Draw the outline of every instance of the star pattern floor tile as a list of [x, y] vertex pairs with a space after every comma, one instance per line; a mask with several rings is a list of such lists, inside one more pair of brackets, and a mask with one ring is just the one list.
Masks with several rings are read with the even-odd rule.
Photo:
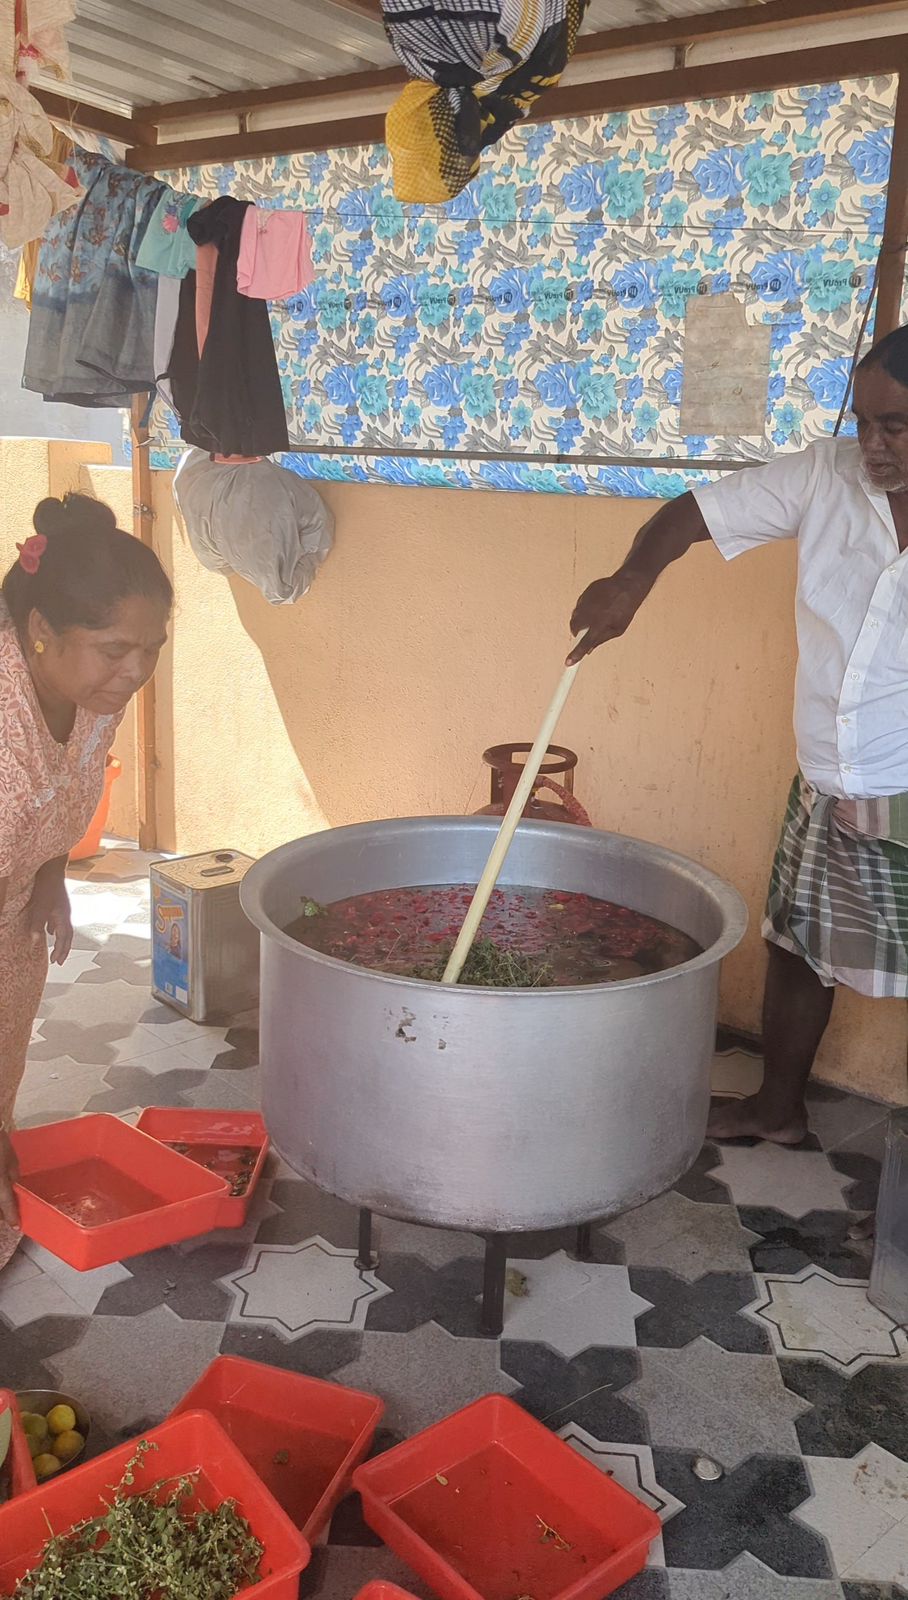
[[504, 1338], [548, 1343], [570, 1358], [592, 1343], [621, 1347], [635, 1345], [635, 1317], [649, 1308], [647, 1302], [631, 1290], [626, 1267], [593, 1264], [570, 1260], [563, 1251], [544, 1261], [513, 1260], [512, 1267], [526, 1278], [526, 1294], [520, 1298], [509, 1297], [505, 1315]]
[[813, 1493], [811, 1498], [797, 1509], [794, 1517], [826, 1538], [838, 1573], [845, 1579], [859, 1581], [908, 1583], [908, 1464], [872, 1442], [851, 1459], [825, 1457], [805, 1459]]
[[[834, 1575], [825, 1537], [795, 1520], [792, 1515], [810, 1496], [810, 1484], [802, 1458], [762, 1452], [741, 1463], [717, 1482], [703, 1482], [695, 1476], [690, 1451], [653, 1448], [654, 1467], [658, 1483], [682, 1502], [683, 1508], [664, 1526], [663, 1537], [667, 1567], [724, 1569], [747, 1552], [776, 1576], [795, 1580], [829, 1578]], [[791, 1600], [798, 1596], [798, 1588], [792, 1587]]]
[[333, 1374], [337, 1381], [381, 1394], [386, 1402], [385, 1425], [403, 1438], [429, 1425], [485, 1393], [510, 1394], [517, 1386], [516, 1381], [501, 1370], [495, 1345], [491, 1341], [458, 1339], [431, 1322], [409, 1334], [403, 1347], [400, 1335], [365, 1333], [358, 1358]]
[[741, 1227], [734, 1210], [726, 1205], [717, 1205], [707, 1209], [674, 1190], [665, 1194], [608, 1224], [608, 1234], [624, 1245], [625, 1257], [628, 1265], [665, 1268], [688, 1282], [698, 1279], [707, 1271], [738, 1272], [750, 1268], [748, 1248], [758, 1237]]
[[848, 1237], [854, 1218], [850, 1212], [811, 1211], [796, 1221], [773, 1208], [740, 1207], [741, 1219], [759, 1236], [750, 1253], [753, 1268], [757, 1273], [794, 1275], [809, 1265], [821, 1266], [838, 1278], [863, 1279], [869, 1277], [873, 1247], [872, 1241], [854, 1241]]
[[[82, 1311], [90, 1314], [96, 1311], [109, 1288], [129, 1278], [128, 1269], [120, 1262], [81, 1273], [33, 1241], [24, 1240], [17, 1259], [22, 1260], [37, 1274], [56, 1283]], [[0, 1293], [5, 1282], [5, 1274], [0, 1280]]]
[[[575, 1451], [641, 1500], [665, 1522], [682, 1508], [681, 1503], [656, 1482], [651, 1448], [647, 1446], [599, 1441], [573, 1421], [558, 1430], [559, 1434]], [[650, 1546], [649, 1561], [650, 1565], [664, 1565], [664, 1548], [660, 1537]]]
[[885, 1124], [887, 1108], [880, 1103], [825, 1085], [817, 1084], [809, 1087], [807, 1098], [809, 1126], [825, 1150], [835, 1149], [850, 1139], [860, 1137], [878, 1124]]
[[[709, 1143], [668, 1194], [592, 1230], [591, 1261], [578, 1262], [571, 1228], [515, 1241], [503, 1339], [479, 1336], [483, 1242], [473, 1236], [375, 1218], [373, 1271], [356, 1268], [357, 1212], [304, 1182], [273, 1154], [245, 1225], [82, 1275], [27, 1242], [0, 1275], [0, 1380], [14, 1387], [59, 1387], [76, 1394], [93, 1414], [92, 1452], [162, 1419], [219, 1351], [382, 1394], [388, 1410], [374, 1448], [383, 1450], [484, 1393], [506, 1394], [659, 1512], [664, 1526], [647, 1569], [620, 1591], [621, 1600], [907, 1600], [908, 1335], [879, 1318], [864, 1296], [873, 1247], [847, 1237], [856, 1215], [874, 1207], [879, 1180], [886, 1107], [823, 1085], [810, 1086], [811, 1137], [801, 1149]], [[44, 994], [17, 1113], [24, 1124], [101, 1110], [135, 1120], [144, 1105], [257, 1108], [261, 1089], [256, 1014], [202, 1028], [150, 998], [147, 859], [134, 850], [114, 850], [78, 871], [72, 885], [77, 928], [73, 954]], [[425, 1600], [427, 1592], [366, 1527], [355, 1495], [342, 1503], [302, 1582], [301, 1596], [347, 1600], [370, 1578], [387, 1578]], [[748, 1094], [760, 1079], [761, 1062], [740, 1048], [716, 1059], [716, 1092]], [[701, 1453], [721, 1464], [722, 1477], [704, 1482], [692, 1469]]]
[[786, 1389], [774, 1357], [746, 1355], [722, 1350], [701, 1337], [680, 1351], [640, 1350], [641, 1376], [629, 1385], [624, 1398], [638, 1406], [646, 1416], [653, 1445], [680, 1449], [688, 1446], [694, 1453], [715, 1459], [727, 1472], [758, 1452], [797, 1455], [799, 1447], [794, 1421], [807, 1407], [806, 1402]]
[[818, 1208], [847, 1211], [850, 1205], [843, 1195], [849, 1184], [845, 1176], [835, 1171], [825, 1153], [819, 1150], [793, 1149], [761, 1141], [754, 1145], [728, 1144], [721, 1148], [721, 1160], [711, 1175], [725, 1184], [737, 1206], [772, 1206], [794, 1218], [799, 1218]]
[[[228, 1320], [268, 1328], [290, 1339], [318, 1329], [343, 1328], [362, 1330], [370, 1302], [391, 1292], [374, 1274], [356, 1266], [356, 1252], [340, 1250], [316, 1236], [294, 1246], [255, 1246], [241, 1270], [223, 1278], [224, 1287], [233, 1293], [234, 1304]], [[194, 1258], [190, 1258], [188, 1271], [192, 1274]]]
[[796, 1422], [802, 1452], [809, 1456], [825, 1454], [850, 1457], [872, 1441], [899, 1456], [908, 1456], [908, 1364], [869, 1362], [854, 1374], [823, 1361], [797, 1359], [779, 1361], [785, 1386], [810, 1402], [810, 1408]]
[[629, 1273], [631, 1287], [651, 1304], [651, 1309], [637, 1317], [637, 1342], [639, 1346], [669, 1349], [684, 1347], [701, 1334], [725, 1350], [759, 1354], [771, 1353], [772, 1345], [768, 1331], [758, 1328], [751, 1317], [741, 1314], [752, 1302], [756, 1281], [751, 1273], [708, 1273], [693, 1283], [687, 1283], [668, 1272], [632, 1267]]
[[504, 1342], [500, 1350], [501, 1369], [520, 1384], [518, 1397], [527, 1412], [555, 1428], [572, 1421], [596, 1437], [624, 1443], [647, 1443], [649, 1435], [644, 1413], [626, 1399], [626, 1389], [640, 1374], [640, 1355], [634, 1350], [590, 1348], [569, 1361], [547, 1346]]
[[58, 1388], [80, 1399], [101, 1426], [113, 1432], [136, 1421], [157, 1423], [165, 1417], [218, 1352], [222, 1330], [219, 1324], [189, 1322], [177, 1316], [165, 1305], [160, 1305], [138, 1317], [93, 1316], [79, 1333], [74, 1325], [73, 1343], [49, 1356], [46, 1363]]
[[843, 1600], [838, 1580], [781, 1577], [749, 1553], [744, 1553], [720, 1572], [693, 1571], [679, 1568], [669, 1574], [669, 1589], [671, 1600]]
[[711, 1078], [712, 1092], [718, 1096], [744, 1097], [756, 1092], [762, 1083], [763, 1071], [761, 1058], [737, 1050], [715, 1055]]
[[789, 1355], [800, 1353], [816, 1356], [853, 1374], [871, 1362], [908, 1362], [908, 1333], [867, 1299], [865, 1283], [838, 1279], [821, 1267], [809, 1266], [793, 1277], [767, 1276], [758, 1278], [760, 1293], [747, 1312], [767, 1325], [778, 1353]]

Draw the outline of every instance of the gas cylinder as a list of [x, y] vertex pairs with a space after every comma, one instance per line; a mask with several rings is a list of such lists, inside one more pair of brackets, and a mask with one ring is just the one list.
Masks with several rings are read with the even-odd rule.
[[[565, 747], [550, 745], [541, 765], [539, 775], [523, 814], [528, 819], [592, 826], [589, 816], [574, 795], [574, 772], [578, 762], [578, 754]], [[479, 810], [476, 815], [504, 815], [513, 796], [522, 771], [523, 761], [519, 758], [528, 755], [532, 747], [530, 743], [514, 742], [489, 748], [483, 754], [483, 761], [491, 770], [491, 790], [490, 803]], [[540, 800], [537, 794], [542, 788], [558, 796], [558, 800]]]

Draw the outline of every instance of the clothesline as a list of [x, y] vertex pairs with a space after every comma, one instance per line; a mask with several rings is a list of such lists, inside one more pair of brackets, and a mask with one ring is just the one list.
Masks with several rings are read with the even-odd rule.
[[257, 208], [248, 201], [222, 196], [213, 201], [175, 191], [169, 184], [77, 149], [70, 158], [83, 194], [77, 205], [51, 219], [37, 253], [30, 296], [32, 312], [22, 385], [50, 399], [85, 406], [127, 407], [133, 395], [161, 391], [178, 416], [184, 441], [217, 456], [267, 456], [288, 449], [286, 418], [267, 301], [295, 295], [314, 280], [308, 226], [300, 211]]

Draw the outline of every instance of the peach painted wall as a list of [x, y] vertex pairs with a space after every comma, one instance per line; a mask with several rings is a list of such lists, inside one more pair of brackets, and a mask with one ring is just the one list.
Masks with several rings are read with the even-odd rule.
[[[465, 812], [488, 799], [480, 752], [494, 741], [532, 737], [559, 672], [573, 599], [589, 580], [614, 568], [650, 507], [636, 501], [334, 485], [323, 490], [337, 517], [337, 545], [310, 594], [295, 607], [272, 609], [248, 585], [207, 574], [195, 561], [173, 508], [169, 474], [155, 473], [156, 539], [178, 591], [173, 637], [157, 679], [160, 847], [184, 852], [229, 846], [257, 853], [313, 829], [394, 814]], [[698, 548], [662, 581], [628, 638], [592, 658], [578, 678], [559, 736], [580, 754], [577, 791], [597, 825], [670, 845], [704, 862], [737, 885], [751, 906], [752, 931], [725, 971], [722, 1015], [732, 1025], [757, 1030], [763, 966], [759, 921], [767, 874], [794, 762], [790, 715], [794, 662], [792, 549], [771, 549], [726, 566], [714, 550]], [[79, 486], [110, 500], [124, 524], [131, 501], [129, 472], [105, 464], [102, 447], [60, 441], [0, 441], [0, 560], [7, 561], [39, 495]], [[905, 1007], [899, 1002], [868, 1002], [843, 991], [818, 1070], [824, 1078], [899, 1102], [905, 1099]], [[126, 833], [135, 828], [134, 740], [131, 726], [122, 741], [129, 772], [119, 786], [117, 824]]]
[[[173, 646], [158, 685], [161, 844], [182, 851], [232, 846], [255, 854], [310, 830], [381, 816], [472, 811], [488, 799], [480, 752], [492, 742], [533, 737], [560, 670], [573, 600], [589, 580], [613, 569], [650, 508], [641, 502], [348, 485], [323, 486], [337, 520], [337, 545], [309, 595], [295, 607], [273, 609], [243, 581], [228, 582], [198, 568], [173, 509], [168, 474], [155, 474], [158, 539], [178, 591]], [[593, 657], [579, 676], [558, 737], [581, 755], [576, 789], [597, 825], [667, 844], [706, 863], [738, 886], [751, 907], [752, 931], [724, 974], [723, 1020], [757, 1030], [764, 959], [758, 926], [767, 875], [795, 762], [790, 716], [795, 652], [792, 613], [794, 551], [776, 547], [727, 566], [711, 547], [701, 547], [664, 578], [628, 638]], [[820, 1066], [822, 1076], [885, 1098], [905, 1099], [905, 1006], [842, 994]]]

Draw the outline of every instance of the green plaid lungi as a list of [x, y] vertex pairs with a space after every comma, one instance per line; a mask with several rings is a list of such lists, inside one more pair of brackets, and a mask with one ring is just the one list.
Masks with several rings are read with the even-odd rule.
[[874, 998], [908, 998], [908, 793], [875, 800], [844, 800], [821, 794], [800, 775], [793, 784], [771, 875], [763, 932], [764, 938], [803, 958], [828, 987], [840, 983]]

